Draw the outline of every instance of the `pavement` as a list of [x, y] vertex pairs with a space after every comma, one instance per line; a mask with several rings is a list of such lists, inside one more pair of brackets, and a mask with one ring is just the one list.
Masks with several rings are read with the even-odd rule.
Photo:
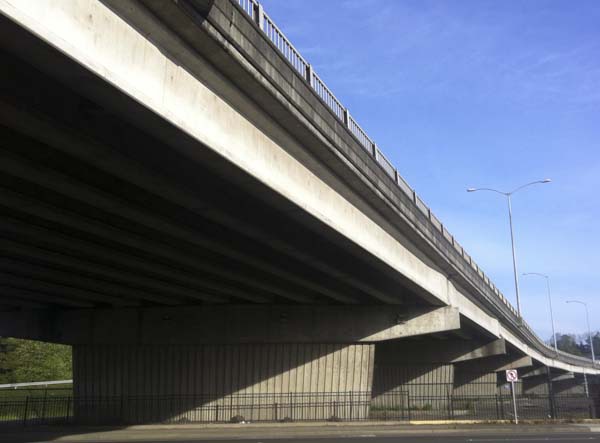
[[0, 429], [0, 442], [21, 443], [63, 442], [96, 443], [137, 442], [141, 443], [202, 442], [235, 443], [245, 442], [258, 443], [390, 443], [494, 442], [561, 442], [565, 443], [594, 442], [600, 443], [600, 422], [595, 422], [575, 424], [527, 424], [523, 425], [501, 424], [477, 425], [416, 425], [380, 423], [324, 423], [304, 425], [288, 424], [184, 425], [168, 426], [164, 425], [138, 426], [119, 428], [98, 428], [70, 427], [66, 428], [44, 427], [13, 429]]

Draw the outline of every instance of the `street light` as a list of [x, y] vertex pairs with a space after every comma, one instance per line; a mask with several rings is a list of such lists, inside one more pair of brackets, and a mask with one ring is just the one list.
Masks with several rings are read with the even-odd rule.
[[587, 303], [581, 301], [575, 300], [568, 300], [570, 301], [566, 301], [566, 303], [575, 303], [583, 305], [585, 308], [586, 316], [586, 320], [588, 331], [592, 356], [592, 361], [595, 365], [595, 356], [593, 343], [591, 331], [589, 321], [589, 314], [588, 310]]
[[557, 340], [555, 331], [555, 327], [553, 314], [552, 301], [550, 289], [550, 279], [547, 275], [535, 272], [528, 273], [524, 273], [523, 276], [532, 275], [542, 277], [546, 279], [547, 287], [547, 292], [549, 304], [551, 321], [552, 329], [553, 340], [555, 352], [559, 353], [558, 352], [557, 345]]
[[517, 267], [514, 238], [512, 218], [511, 195], [526, 187], [536, 184], [542, 184], [551, 182], [550, 178], [525, 184], [509, 192], [504, 192], [489, 188], [468, 188], [466, 192], [487, 191], [491, 191], [503, 195], [507, 198], [511, 240], [513, 264], [514, 277], [517, 306], [517, 310], [519, 318], [523, 317], [521, 314], [520, 299]]

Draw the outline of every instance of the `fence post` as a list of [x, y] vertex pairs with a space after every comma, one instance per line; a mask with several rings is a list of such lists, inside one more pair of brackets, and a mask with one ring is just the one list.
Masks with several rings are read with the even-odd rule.
[[41, 419], [42, 423], [44, 423], [46, 414], [47, 393], [47, 392], [47, 386], [44, 392], [42, 408]]
[[274, 417], [275, 421], [278, 421], [278, 406], [277, 402], [274, 402]]
[[23, 426], [26, 426], [27, 422], [28, 409], [29, 405], [29, 396], [26, 396], [25, 403], [24, 413], [23, 420]]
[[70, 421], [70, 416], [71, 408], [72, 396], [71, 398], [67, 398], [67, 405], [66, 416], [65, 421], [68, 422]]
[[496, 407], [496, 416], [497, 420], [498, 420], [502, 419], [500, 417], [499, 405], [498, 398], [498, 394], [495, 395]]
[[548, 397], [549, 401], [550, 415], [552, 419], [556, 419], [557, 417], [556, 411], [554, 394], [550, 367], [546, 367], [547, 376], [548, 392], [549, 393]]

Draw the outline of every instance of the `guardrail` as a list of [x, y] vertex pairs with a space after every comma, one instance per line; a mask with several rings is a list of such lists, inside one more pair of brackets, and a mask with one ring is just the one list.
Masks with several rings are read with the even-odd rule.
[[73, 380], [60, 380], [56, 381], [52, 381], [32, 382], [20, 383], [0, 384], [0, 389], [16, 389], [24, 387], [31, 387], [46, 386], [57, 385], [68, 384], [72, 384]]
[[[307, 82], [315, 93], [336, 117], [342, 122], [357, 141], [395, 183], [400, 190], [408, 197], [433, 229], [432, 234], [438, 240], [438, 247], [443, 241], [449, 247], [443, 248], [450, 262], [458, 266], [471, 280], [482, 283], [479, 288], [490, 302], [510, 319], [514, 326], [530, 337], [536, 345], [536, 349], [548, 358], [556, 357], [556, 352], [537, 335], [518, 315], [516, 310], [467, 253], [431, 210], [401, 176], [398, 171], [377, 146], [373, 140], [351, 115], [349, 111], [326, 85], [324, 81], [317, 75], [312, 67], [265, 12], [261, 4], [256, 0], [233, 0], [256, 24], [280, 53]], [[591, 360], [560, 352], [563, 359], [575, 364], [591, 365]]]

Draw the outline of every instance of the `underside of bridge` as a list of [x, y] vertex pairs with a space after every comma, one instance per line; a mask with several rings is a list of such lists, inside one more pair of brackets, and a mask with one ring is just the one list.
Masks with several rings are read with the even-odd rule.
[[[404, 396], [435, 397], [436, 404], [446, 406], [450, 393], [495, 395], [503, 384], [497, 373], [512, 367], [533, 368], [533, 359], [444, 304], [382, 260], [231, 162], [152, 110], [8, 18], [0, 14], [0, 294], [0, 335], [73, 344], [75, 408], [80, 419], [142, 422], [162, 420], [200, 409], [205, 420], [218, 419], [220, 405], [236, 396], [250, 403], [260, 396], [298, 394], [306, 404], [320, 401], [318, 395], [338, 395], [343, 402], [349, 393], [369, 399], [350, 411], [314, 410], [311, 419], [347, 414], [355, 418], [366, 418], [371, 399], [403, 401]], [[351, 190], [361, 184], [343, 178], [321, 162], [324, 173], [362, 207], [370, 206]], [[186, 397], [176, 405], [136, 404], [124, 409], [123, 399]], [[275, 419], [288, 412], [269, 408], [256, 412], [258, 419]], [[310, 152], [294, 153], [297, 160], [317, 164]], [[440, 267], [422, 252], [414, 253], [435, 270]], [[90, 399], [118, 397], [121, 403], [95, 403]], [[80, 20], [95, 20], [91, 12]], [[372, 215], [384, 218], [371, 206]]]
[[[240, 303], [365, 304], [424, 304], [408, 287], [374, 259], [278, 195], [164, 122], [159, 122], [121, 93], [95, 78], [3, 19], [0, 121], [0, 195], [2, 258], [0, 268], [3, 297], [0, 304], [4, 308], [73, 308]], [[160, 126], [162, 141], [137, 125], [146, 113], [146, 125]], [[78, 89], [99, 89], [103, 97], [102, 105]], [[186, 150], [195, 150], [192, 158], [186, 155]]]

